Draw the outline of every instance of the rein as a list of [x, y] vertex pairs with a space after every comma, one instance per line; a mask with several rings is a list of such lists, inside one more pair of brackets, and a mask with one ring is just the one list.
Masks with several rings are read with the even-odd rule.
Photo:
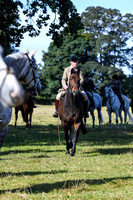
[[[109, 97], [111, 100], [111, 98], [115, 97], [115, 93], [113, 96], [108, 96], [108, 102], [111, 107], [114, 103], [115, 102], [115, 98], [112, 104], [110, 99], [110, 101], [109, 102]], [[105, 92], [108, 93], [109, 95], [109, 92]]]
[[[74, 116], [76, 112], [78, 109], [79, 104], [75, 104], [75, 98], [74, 101], [74, 105], [73, 102], [71, 106], [67, 106], [67, 104], [65, 108], [66, 113], [70, 114], [70, 115]], [[75, 96], [73, 94], [72, 89], [76, 86], [77, 86], [79, 85], [75, 83], [75, 85], [74, 83], [71, 87], [69, 84], [69, 87], [67, 91], [67, 93], [71, 93], [69, 94], [73, 95], [74, 98]], [[68, 108], [72, 108], [72, 112], [69, 111]], [[67, 95], [66, 94], [66, 96], [67, 96]]]

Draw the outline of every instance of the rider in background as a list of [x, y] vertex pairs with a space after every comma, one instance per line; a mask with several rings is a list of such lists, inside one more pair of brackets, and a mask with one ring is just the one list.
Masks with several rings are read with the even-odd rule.
[[[78, 62], [78, 57], [75, 55], [73, 55], [70, 59], [70, 64], [72, 64], [68, 67], [64, 69], [64, 71], [61, 83], [62, 83], [62, 87], [59, 91], [56, 97], [55, 106], [55, 114], [54, 112], [53, 117], [58, 117], [58, 109], [59, 101], [61, 97], [61, 96], [65, 94], [67, 90], [69, 85], [69, 81], [71, 74], [72, 74], [76, 71], [78, 70], [79, 71], [80, 81], [80, 88], [81, 88], [84, 81], [81, 69], [80, 70], [77, 66]], [[81, 95], [82, 94], [84, 101], [84, 115], [86, 118], [89, 117], [88, 114], [88, 100], [87, 96], [84, 91], [80, 90]]]
[[[90, 107], [96, 107], [94, 105], [93, 94], [95, 86], [93, 82], [88, 73], [86, 73], [84, 77], [85, 77], [85, 78], [84, 82], [82, 86], [87, 95], [89, 99], [91, 104]], [[86, 93], [89, 92], [91, 93]]]
[[121, 95], [122, 95], [121, 88], [122, 90], [122, 84], [120, 80], [119, 79], [118, 75], [116, 74], [115, 73], [112, 77], [112, 81], [110, 85], [115, 94], [117, 95], [119, 99], [121, 104], [121, 108], [124, 107], [124, 101]]

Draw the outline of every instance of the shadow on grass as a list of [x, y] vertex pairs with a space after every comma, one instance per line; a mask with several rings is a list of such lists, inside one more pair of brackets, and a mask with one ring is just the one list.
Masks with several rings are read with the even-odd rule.
[[108, 154], [113, 155], [118, 154], [119, 155], [120, 154], [133, 153], [133, 148], [110, 148], [106, 149], [99, 149], [96, 151], [102, 154], [106, 154], [104, 155]]
[[[45, 153], [60, 152], [63, 152], [63, 150], [49, 150], [35, 149], [31, 150], [33, 149], [28, 150], [30, 149], [26, 150], [14, 150], [4, 151], [0, 152], [1, 157], [2, 156], [12, 154], [18, 154], [23, 153], [21, 154], [26, 153], [36, 153], [40, 152], [42, 155], [43, 151]], [[45, 157], [43, 158], [48, 158], [51, 156], [41, 155], [37, 155], [39, 156], [34, 156], [31, 158], [40, 158]]]
[[0, 193], [4, 193], [9, 192], [13, 193], [20, 192], [24, 192], [30, 194], [28, 193], [34, 194], [41, 193], [43, 192], [48, 193], [56, 189], [56, 190], [61, 189], [71, 188], [71, 187], [79, 185], [83, 183], [90, 185], [99, 185], [106, 184], [113, 181], [113, 185], [114, 183], [114, 181], [121, 180], [128, 180], [133, 179], [133, 177], [114, 177], [112, 178], [95, 179], [79, 180], [71, 180], [52, 183], [45, 183], [33, 185], [29, 186], [31, 187], [22, 188], [18, 188], [10, 190], [0, 190]]
[[52, 171], [48, 171], [42, 172], [44, 171], [31, 172], [27, 171], [19, 173], [5, 172], [0, 173], [0, 176], [1, 178], [11, 176], [19, 176], [17, 177], [24, 176], [33, 176], [45, 174], [57, 174], [66, 173], [69, 171], [65, 170], [50, 170]]
[[[8, 135], [5, 140], [3, 146], [8, 147], [29, 146], [39, 146], [39, 147], [48, 145], [49, 146], [59, 145], [58, 131], [58, 127], [55, 125], [50, 124], [50, 125], [45, 126], [39, 125], [33, 125], [31, 129], [26, 130], [24, 126], [19, 126], [15, 128], [11, 125], [9, 125], [9, 130]], [[88, 128], [88, 132], [85, 136], [80, 132], [79, 138], [77, 143], [82, 146], [82, 145], [85, 146], [102, 145], [102, 146], [106, 144], [111, 145], [109, 144], [121, 145], [125, 145], [130, 144], [133, 139], [133, 132], [129, 130], [125, 131], [125, 130], [112, 129], [112, 130], [103, 125], [102, 128], [95, 127], [97, 128], [93, 129]], [[60, 132], [60, 136], [62, 144], [65, 145], [64, 133], [61, 125], [59, 128]]]

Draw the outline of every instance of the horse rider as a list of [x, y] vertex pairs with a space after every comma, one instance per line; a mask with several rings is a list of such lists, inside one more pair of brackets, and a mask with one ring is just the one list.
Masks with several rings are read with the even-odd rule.
[[[56, 97], [55, 106], [55, 114], [54, 112], [53, 117], [57, 118], [58, 116], [58, 107], [61, 96], [65, 94], [68, 88], [69, 82], [69, 81], [71, 74], [75, 72], [78, 68], [77, 66], [78, 62], [78, 57], [75, 55], [73, 55], [70, 59], [70, 64], [72, 64], [68, 67], [64, 69], [64, 71], [61, 83], [62, 83], [62, 87], [59, 91]], [[82, 90], [81, 89], [83, 82], [84, 81], [81, 69], [80, 69], [79, 73], [80, 79], [80, 95], [81, 93], [84, 100], [84, 115], [87, 119], [89, 117], [88, 114], [88, 99], [86, 93]]]
[[91, 104], [90, 107], [94, 107], [94, 103], [93, 94], [95, 86], [94, 83], [90, 77], [88, 73], [86, 73], [84, 77], [85, 77], [85, 78], [84, 82], [82, 86], [88, 97], [88, 99], [89, 99]]
[[123, 106], [124, 108], [124, 101], [121, 95], [122, 95], [121, 88], [122, 90], [122, 84], [120, 80], [119, 79], [118, 75], [116, 74], [115, 73], [112, 77], [112, 81], [110, 85], [115, 94], [117, 95], [119, 100], [121, 104], [120, 110]]

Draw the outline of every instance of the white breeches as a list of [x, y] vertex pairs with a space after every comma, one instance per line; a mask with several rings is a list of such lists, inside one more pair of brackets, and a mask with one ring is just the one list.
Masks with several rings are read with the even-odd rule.
[[[61, 91], [57, 94], [56, 99], [59, 101], [61, 97], [61, 95], [65, 94], [66, 91], [62, 91], [64, 90]], [[84, 101], [88, 101], [88, 98], [85, 92], [80, 90], [80, 93], [83, 95]]]

